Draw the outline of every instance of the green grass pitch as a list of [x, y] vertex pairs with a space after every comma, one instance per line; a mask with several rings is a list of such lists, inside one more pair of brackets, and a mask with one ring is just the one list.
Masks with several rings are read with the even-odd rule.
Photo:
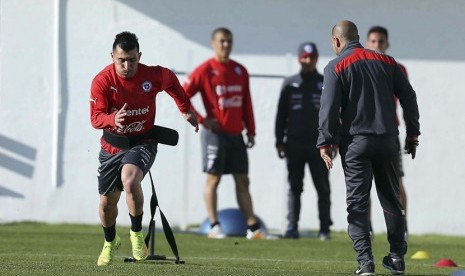
[[[230, 237], [223, 240], [211, 240], [196, 234], [174, 232], [180, 255], [185, 264], [177, 265], [170, 261], [149, 261], [137, 263], [124, 263], [123, 258], [130, 255], [129, 227], [118, 227], [117, 231], [122, 239], [122, 245], [116, 253], [116, 259], [113, 265], [106, 267], [96, 267], [96, 261], [103, 244], [103, 234], [100, 226], [92, 225], [85, 225], [25, 223], [0, 224], [0, 275], [182, 275], [351, 275], [356, 268], [355, 254], [352, 249], [351, 242], [346, 233], [340, 232], [333, 233], [330, 241], [323, 242], [316, 238], [305, 237], [298, 240], [267, 240], [249, 241], [242, 237]], [[465, 270], [465, 237], [430, 235], [421, 236], [411, 235], [409, 239], [409, 251], [406, 257], [406, 275], [448, 275], [457, 270]], [[379, 233], [374, 240], [374, 251], [377, 275], [389, 275], [381, 264], [382, 257], [389, 251], [385, 235]], [[155, 240], [155, 253], [172, 257], [171, 251], [162, 232], [157, 232]], [[450, 258], [460, 266], [453, 268], [436, 268], [434, 263], [443, 258]], [[420, 250], [427, 251], [431, 258], [424, 260], [411, 260], [411, 255]]]

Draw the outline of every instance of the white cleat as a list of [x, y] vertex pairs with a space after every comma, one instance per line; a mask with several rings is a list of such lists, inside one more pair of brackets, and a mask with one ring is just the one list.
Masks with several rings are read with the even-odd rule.
[[226, 238], [226, 236], [223, 231], [221, 225], [218, 224], [211, 228], [211, 229], [208, 234], [208, 238], [215, 239], [222, 239]]

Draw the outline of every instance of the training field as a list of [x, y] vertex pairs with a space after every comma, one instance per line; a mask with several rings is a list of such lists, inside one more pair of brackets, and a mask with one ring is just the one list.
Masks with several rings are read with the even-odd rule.
[[[323, 242], [316, 238], [306, 237], [296, 240], [270, 240], [250, 241], [240, 237], [232, 237], [222, 240], [211, 240], [197, 234], [175, 233], [180, 255], [185, 264], [177, 265], [172, 262], [148, 261], [141, 263], [123, 263], [124, 256], [130, 256], [129, 228], [123, 227], [116, 229], [122, 239], [122, 245], [116, 253], [117, 257], [115, 263], [108, 267], [96, 267], [96, 261], [103, 244], [103, 238], [100, 226], [78, 225], [53, 225], [33, 223], [0, 224], [0, 275], [213, 275], [351, 275], [356, 266], [350, 240], [344, 232], [333, 233], [332, 240]], [[407, 275], [449, 275], [456, 270], [465, 270], [465, 237], [429, 236], [414, 236], [409, 237], [409, 252], [406, 258]], [[375, 239], [374, 248], [377, 275], [389, 275], [379, 262], [388, 250], [384, 234], [378, 234]], [[173, 256], [162, 232], [156, 232], [155, 253]], [[462, 267], [454, 268], [436, 268], [434, 263], [443, 258], [450, 258]], [[428, 251], [431, 259], [421, 260], [411, 260], [410, 256], [418, 250]]]

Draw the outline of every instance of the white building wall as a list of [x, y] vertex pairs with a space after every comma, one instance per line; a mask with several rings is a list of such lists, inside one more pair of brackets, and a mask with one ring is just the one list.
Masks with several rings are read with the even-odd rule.
[[[404, 180], [409, 198], [408, 211], [410, 233], [438, 233], [463, 235], [465, 227], [464, 209], [465, 175], [462, 164], [465, 119], [460, 112], [465, 98], [462, 92], [465, 55], [451, 29], [464, 23], [465, 4], [460, 1], [314, 1], [193, 1], [64, 0], [60, 1], [0, 0], [0, 222], [31, 220], [36, 221], [98, 223], [98, 197], [96, 176], [100, 132], [90, 127], [88, 98], [91, 80], [104, 66], [111, 62], [110, 53], [115, 34], [127, 30], [137, 33], [141, 46], [143, 64], [157, 64], [186, 73], [212, 55], [209, 45], [210, 34], [214, 27], [227, 26], [235, 33], [235, 44], [233, 58], [245, 65], [251, 74], [289, 75], [299, 71], [295, 53], [299, 42], [312, 40], [318, 44], [320, 52], [319, 71], [334, 57], [330, 45], [330, 32], [333, 25], [341, 19], [350, 19], [358, 25], [362, 43], [369, 27], [376, 24], [384, 25], [390, 30], [391, 54], [407, 67], [411, 81], [418, 94], [422, 132], [416, 160], [403, 159], [406, 173]], [[201, 171], [200, 139], [184, 121], [170, 97], [161, 93], [157, 103], [157, 123], [177, 129], [181, 135], [178, 147], [160, 146], [156, 162], [152, 170], [161, 207], [172, 225], [184, 226], [201, 223], [206, 217], [202, 194], [205, 176]], [[257, 127], [257, 145], [249, 151], [251, 190], [257, 215], [272, 229], [282, 229], [285, 224], [287, 183], [284, 161], [278, 159], [274, 146], [274, 119], [282, 79], [254, 77], [250, 80]], [[333, 230], [346, 230], [345, 187], [340, 163], [338, 159], [331, 173]], [[318, 229], [315, 190], [307, 173], [300, 227]], [[237, 207], [233, 182], [230, 176], [224, 176], [219, 192], [219, 208]], [[382, 211], [375, 199], [373, 214], [375, 231], [385, 231]], [[122, 196], [118, 223], [130, 224]], [[150, 184], [147, 178], [143, 183], [146, 200], [145, 211], [149, 213]], [[179, 74], [181, 82], [187, 76]]]

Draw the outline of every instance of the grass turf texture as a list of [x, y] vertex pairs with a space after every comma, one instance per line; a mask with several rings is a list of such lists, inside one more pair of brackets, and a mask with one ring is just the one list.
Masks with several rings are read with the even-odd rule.
[[[0, 224], [0, 275], [191, 275], [351, 275], [356, 268], [355, 253], [352, 249], [351, 242], [346, 233], [341, 232], [333, 233], [330, 241], [323, 242], [316, 238], [302, 238], [298, 240], [266, 240], [250, 241], [240, 237], [232, 237], [221, 240], [212, 240], [196, 234], [175, 233], [180, 255], [185, 264], [178, 265], [168, 261], [149, 261], [137, 263], [123, 263], [124, 257], [130, 256], [131, 248], [129, 238], [129, 227], [118, 227], [117, 230], [122, 240], [122, 245], [116, 253], [115, 263], [107, 267], [96, 267], [96, 261], [103, 245], [103, 234], [100, 226], [60, 224], [56, 225], [33, 223], [15, 223], [13, 224]], [[420, 236], [410, 235], [409, 240], [409, 251], [406, 257], [406, 275], [449, 275], [456, 270], [465, 270], [465, 238], [434, 235]], [[374, 252], [377, 275], [390, 275], [381, 265], [382, 257], [389, 251], [385, 235], [378, 234], [374, 242]], [[172, 258], [171, 251], [162, 232], [156, 232], [155, 254], [162, 254]], [[451, 258], [461, 267], [455, 268], [435, 268], [435, 263], [442, 258]], [[420, 249], [430, 253], [430, 260], [411, 260], [410, 256]]]

